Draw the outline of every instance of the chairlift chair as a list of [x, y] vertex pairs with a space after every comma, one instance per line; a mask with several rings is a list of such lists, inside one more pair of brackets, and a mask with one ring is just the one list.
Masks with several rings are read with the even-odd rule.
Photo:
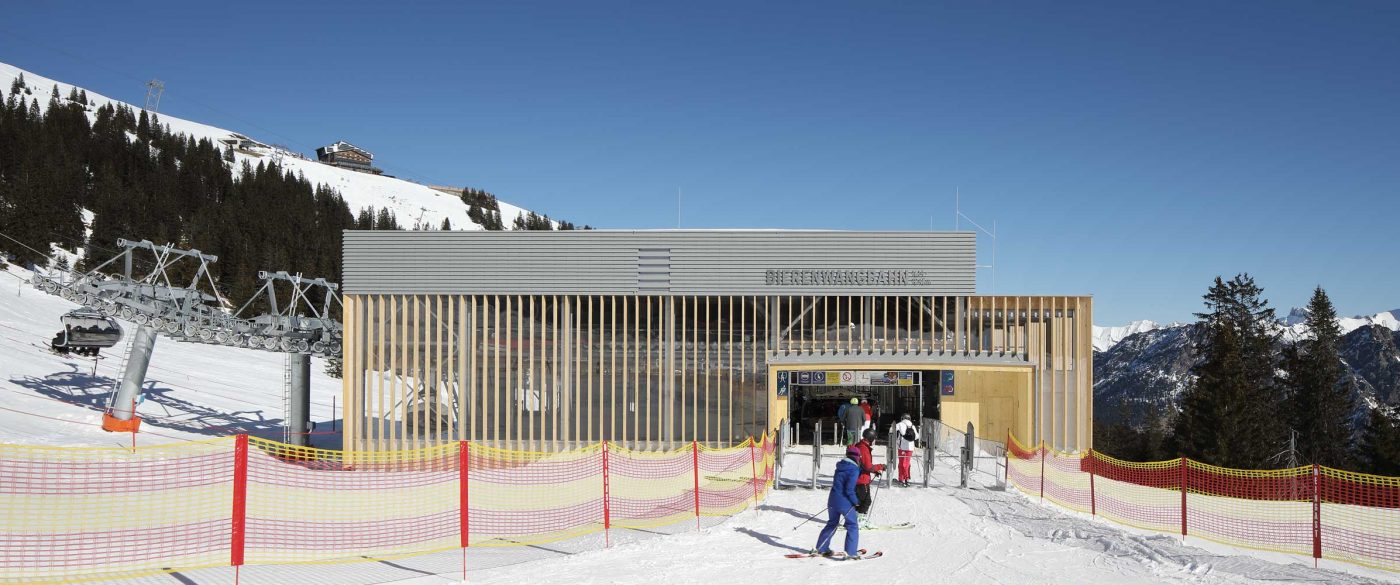
[[96, 357], [101, 349], [114, 346], [120, 341], [123, 332], [116, 320], [97, 311], [89, 309], [76, 309], [62, 316], [63, 330], [56, 334], [51, 344], [53, 350], [62, 354], [74, 353], [83, 356]]

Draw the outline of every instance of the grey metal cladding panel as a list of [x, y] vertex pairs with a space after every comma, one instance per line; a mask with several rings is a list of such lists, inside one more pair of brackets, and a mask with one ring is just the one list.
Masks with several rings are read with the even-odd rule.
[[[626, 294], [638, 291], [638, 277], [659, 265], [668, 267], [671, 294], [737, 294], [772, 295], [828, 294], [975, 294], [975, 234], [968, 232], [865, 232], [750, 230], [681, 230], [625, 231], [596, 230], [557, 232], [346, 231], [344, 239], [344, 292], [348, 294], [428, 293], [525, 294]], [[822, 271], [921, 271], [925, 284], [840, 286], [834, 285], [765, 285], [765, 272], [771, 270]]]

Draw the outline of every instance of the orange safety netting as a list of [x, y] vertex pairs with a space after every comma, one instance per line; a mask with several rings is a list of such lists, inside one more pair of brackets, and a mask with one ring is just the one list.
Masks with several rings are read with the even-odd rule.
[[216, 566], [283, 563], [350, 562], [391, 558], [471, 546], [517, 546], [555, 541], [614, 528], [641, 528], [738, 512], [759, 501], [772, 483], [774, 443], [768, 436], [722, 450], [693, 445], [668, 452], [631, 451], [605, 442], [566, 452], [510, 451], [464, 441], [410, 451], [350, 452], [323, 450], [240, 436], [138, 449], [38, 447], [0, 444], [0, 583], [42, 583], [105, 579]]
[[1313, 466], [1276, 470], [1241, 470], [1213, 466], [1183, 458], [1145, 463], [1123, 461], [1097, 452], [1063, 453], [1042, 445], [1030, 449], [1010, 437], [1007, 453], [1007, 482], [1026, 495], [1047, 499], [1063, 507], [1143, 529], [1192, 536], [1235, 546], [1339, 560], [1387, 570], [1400, 570], [1400, 478], [1376, 476]]

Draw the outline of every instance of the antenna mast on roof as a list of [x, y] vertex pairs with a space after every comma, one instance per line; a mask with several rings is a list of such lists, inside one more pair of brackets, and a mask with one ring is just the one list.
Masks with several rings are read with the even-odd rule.
[[153, 78], [145, 84], [147, 90], [144, 109], [153, 113], [158, 112], [159, 103], [166, 85], [161, 80]]
[[977, 268], [990, 268], [992, 276], [991, 294], [995, 294], [996, 290], [996, 267], [997, 245], [997, 227], [996, 220], [993, 220], [993, 228], [989, 231], [960, 211], [960, 188], [955, 195], [955, 230], [959, 228], [961, 219], [966, 219], [978, 230], [992, 238], [992, 257], [990, 265], [978, 265]]

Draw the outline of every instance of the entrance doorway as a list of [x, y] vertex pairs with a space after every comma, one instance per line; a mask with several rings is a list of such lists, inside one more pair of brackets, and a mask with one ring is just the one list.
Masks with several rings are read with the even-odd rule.
[[871, 413], [871, 424], [882, 438], [904, 413], [915, 419], [936, 417], [938, 410], [938, 370], [909, 370], [895, 371], [868, 369], [863, 370], [811, 371], [779, 371], [780, 378], [786, 379], [789, 397], [787, 416], [790, 426], [790, 444], [806, 445], [819, 438], [827, 445], [842, 444], [844, 430], [837, 415], [843, 405], [849, 405], [852, 398], [865, 401]]

